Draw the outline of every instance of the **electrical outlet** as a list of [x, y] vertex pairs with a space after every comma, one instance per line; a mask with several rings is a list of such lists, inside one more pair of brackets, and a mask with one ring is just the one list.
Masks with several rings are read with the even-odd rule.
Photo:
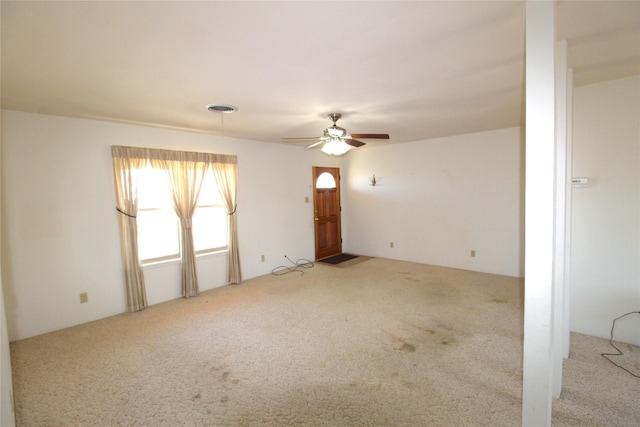
[[476, 257], [476, 252], [475, 250], [471, 250], [470, 252], [470, 256], [472, 257]]
[[265, 255], [261, 255], [261, 262], [265, 262]]
[[88, 293], [84, 292], [86, 293], [80, 293], [80, 303], [87, 303], [88, 301]]
[[390, 248], [394, 248], [394, 243], [392, 240], [390, 243]]
[[304, 199], [305, 203], [309, 203], [310, 200], [308, 196], [307, 195]]

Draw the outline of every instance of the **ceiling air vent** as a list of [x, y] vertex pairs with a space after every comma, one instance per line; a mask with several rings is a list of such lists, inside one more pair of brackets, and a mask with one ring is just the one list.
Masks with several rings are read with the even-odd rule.
[[238, 107], [232, 105], [224, 104], [211, 104], [207, 105], [207, 110], [212, 112], [227, 113], [232, 113], [238, 111]]

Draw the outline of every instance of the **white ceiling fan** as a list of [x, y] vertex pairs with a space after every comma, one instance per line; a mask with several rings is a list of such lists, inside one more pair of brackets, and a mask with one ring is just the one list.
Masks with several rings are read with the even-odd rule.
[[321, 150], [326, 154], [339, 156], [346, 153], [353, 147], [360, 147], [367, 144], [359, 139], [389, 139], [389, 134], [351, 134], [347, 133], [346, 129], [337, 126], [337, 122], [343, 115], [339, 113], [331, 113], [326, 117], [333, 122], [332, 126], [325, 129], [322, 137], [287, 138], [283, 138], [284, 142], [312, 140], [317, 141], [305, 147], [305, 150], [317, 147], [322, 145]]

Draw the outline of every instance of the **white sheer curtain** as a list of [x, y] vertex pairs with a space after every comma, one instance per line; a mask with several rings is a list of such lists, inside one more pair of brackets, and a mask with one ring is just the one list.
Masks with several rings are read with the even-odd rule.
[[148, 306], [142, 268], [138, 256], [137, 229], [138, 195], [136, 171], [144, 169], [148, 162], [143, 149], [128, 147], [112, 146], [112, 153], [119, 224], [121, 245], [122, 266], [124, 274], [127, 306], [128, 311], [133, 312], [142, 310]]
[[187, 298], [197, 296], [199, 289], [194, 244], [192, 230], [192, 219], [204, 177], [209, 167], [208, 156], [202, 153], [171, 152], [169, 156], [161, 152], [158, 158], [151, 159], [152, 167], [167, 171], [171, 186], [175, 212], [179, 217], [181, 225], [182, 279], [182, 295]]
[[237, 205], [236, 201], [237, 187], [237, 164], [231, 159], [226, 159], [229, 161], [224, 163], [218, 162], [212, 164], [221, 195], [224, 201], [228, 216], [228, 254], [229, 258], [228, 265], [229, 282], [233, 284], [239, 284], [241, 281], [241, 273], [238, 242], [237, 217]]

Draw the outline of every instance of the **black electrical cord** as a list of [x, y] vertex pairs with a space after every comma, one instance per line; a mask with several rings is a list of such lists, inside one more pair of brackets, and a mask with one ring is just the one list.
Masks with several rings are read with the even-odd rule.
[[626, 316], [633, 314], [640, 314], [640, 311], [633, 311], [635, 312], [630, 312], [623, 315], [613, 320], [611, 330], [610, 338], [609, 343], [618, 353], [600, 353], [604, 358], [617, 367], [627, 372], [636, 378], [640, 378], [640, 376], [621, 366], [616, 363], [609, 358], [611, 356], [619, 356], [623, 355], [622, 351], [617, 347], [613, 343], [613, 338], [615, 326], [616, 321]]
[[285, 266], [281, 266], [277, 267], [272, 270], [272, 274], [279, 276], [284, 275], [290, 273], [297, 272], [301, 273], [301, 277], [304, 273], [303, 269], [314, 268], [314, 263], [306, 259], [300, 259], [295, 262], [285, 255], [285, 258], [291, 262], [295, 266], [293, 267]]

